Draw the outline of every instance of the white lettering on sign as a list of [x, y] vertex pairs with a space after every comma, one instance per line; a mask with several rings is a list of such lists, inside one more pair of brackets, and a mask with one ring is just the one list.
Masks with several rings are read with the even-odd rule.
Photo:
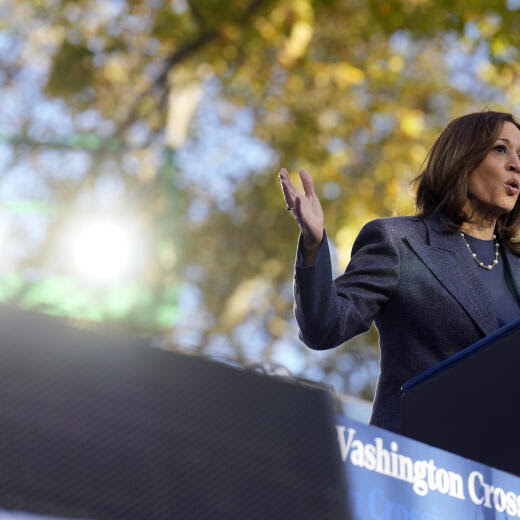
[[349, 461], [354, 465], [377, 473], [408, 482], [413, 485], [413, 491], [420, 496], [426, 496], [431, 490], [463, 500], [465, 500], [463, 479], [460, 474], [441, 468], [436, 467], [433, 459], [413, 461], [410, 457], [400, 454], [398, 444], [394, 441], [390, 443], [390, 450], [386, 449], [382, 438], [376, 437], [373, 444], [365, 443], [355, 437], [356, 429], [336, 425], [341, 455], [343, 462]]
[[[396, 441], [390, 442], [389, 446], [385, 447], [383, 438], [375, 437], [372, 443], [365, 443], [356, 437], [356, 429], [338, 425], [336, 426], [342, 462], [348, 462], [355, 466], [399, 480], [410, 483], [414, 492], [420, 496], [425, 496], [432, 491], [461, 500], [465, 500], [464, 479], [462, 475], [442, 467], [437, 467], [433, 459], [425, 460], [415, 460], [399, 452], [399, 447]], [[486, 482], [483, 474], [478, 471], [472, 471], [467, 478], [467, 493], [471, 501], [476, 505], [495, 510], [499, 513], [503, 513], [520, 518], [520, 495], [510, 490], [505, 490], [500, 487], [492, 485]], [[378, 509], [377, 493], [384, 493], [378, 489], [370, 508]]]

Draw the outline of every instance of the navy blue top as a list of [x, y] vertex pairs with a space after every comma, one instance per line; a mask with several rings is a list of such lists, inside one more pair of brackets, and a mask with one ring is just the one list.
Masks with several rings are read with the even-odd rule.
[[[520, 316], [520, 306], [514, 291], [509, 270], [504, 261], [504, 251], [501, 245], [499, 251], [498, 263], [493, 269], [489, 270], [479, 266], [475, 261], [472, 264], [474, 271], [488, 289], [490, 293], [499, 326], [500, 327], [512, 321]], [[466, 234], [464, 234], [465, 240], [470, 246], [473, 253], [476, 253], [478, 259], [486, 265], [492, 264], [495, 258], [495, 251], [494, 240], [482, 240]]]

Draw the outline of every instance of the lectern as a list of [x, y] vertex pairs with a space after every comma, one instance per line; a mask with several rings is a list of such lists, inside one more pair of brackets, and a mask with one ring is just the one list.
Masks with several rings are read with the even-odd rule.
[[404, 384], [402, 388], [401, 407], [401, 434], [520, 476], [520, 416], [518, 412], [520, 399], [520, 318], [506, 325], [480, 341], [466, 348]]
[[63, 517], [96, 520], [197, 520], [224, 519], [228, 520], [343, 519], [347, 517], [345, 485], [335, 426], [335, 414], [329, 392], [281, 378], [270, 377], [196, 356], [158, 350], [135, 338], [109, 337], [67, 326], [59, 320], [0, 307], [0, 508]]

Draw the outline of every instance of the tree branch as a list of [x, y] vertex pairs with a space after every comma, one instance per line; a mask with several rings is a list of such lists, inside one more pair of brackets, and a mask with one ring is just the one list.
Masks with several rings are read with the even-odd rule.
[[199, 26], [203, 29], [207, 26], [206, 22], [202, 16], [200, 12], [193, 2], [193, 0], [187, 0], [187, 2], [192, 13]]
[[[183, 61], [213, 40], [220, 36], [220, 32], [216, 29], [209, 29], [202, 32], [197, 38], [171, 53], [166, 59], [162, 70], [155, 80], [153, 84], [141, 93], [137, 98], [133, 108], [130, 112], [125, 120], [121, 123], [115, 136], [120, 137], [125, 130], [137, 119], [137, 106], [140, 101], [147, 96], [159, 90], [166, 90], [167, 77], [171, 69]], [[251, 0], [243, 14], [237, 21], [241, 24], [246, 23], [256, 10], [260, 8], [268, 0]], [[197, 10], [193, 8], [192, 2], [188, 1], [194, 15], [198, 20], [203, 21]], [[164, 102], [165, 91], [160, 99]]]

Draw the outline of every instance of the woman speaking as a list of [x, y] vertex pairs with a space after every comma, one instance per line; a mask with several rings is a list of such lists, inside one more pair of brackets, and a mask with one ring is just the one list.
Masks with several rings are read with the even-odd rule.
[[332, 348], [367, 330], [374, 321], [379, 333], [380, 351], [380, 370], [370, 423], [394, 431], [400, 431], [400, 387], [406, 381], [520, 316], [520, 244], [513, 241], [520, 227], [520, 211], [518, 201], [520, 186], [520, 126], [510, 114], [489, 111], [462, 116], [451, 122], [442, 132], [429, 152], [424, 169], [417, 178], [416, 216], [377, 219], [368, 222], [356, 238], [349, 263], [344, 274], [333, 280], [322, 209], [308, 172], [299, 171], [304, 193], [299, 192], [292, 183], [286, 170], [282, 169], [279, 175], [287, 208], [292, 212], [301, 229], [295, 271], [295, 312], [303, 342], [314, 350]]

